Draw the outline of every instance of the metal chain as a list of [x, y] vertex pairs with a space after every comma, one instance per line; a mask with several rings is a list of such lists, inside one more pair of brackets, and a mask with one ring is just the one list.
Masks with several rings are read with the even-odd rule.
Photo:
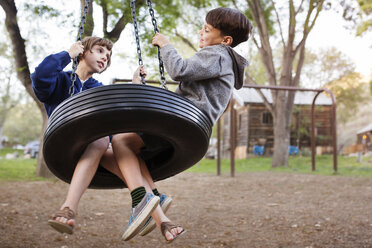
[[[166, 79], [164, 75], [164, 67], [162, 59], [160, 53], [160, 48], [159, 46], [157, 47], [158, 53], [159, 67], [160, 77], [161, 87], [165, 89], [167, 89], [166, 84]], [[157, 22], [155, 18], [154, 11], [153, 9], [151, 0], [147, 0], [147, 4], [149, 8], [149, 12], [151, 16], [154, 29], [154, 34], [159, 33], [159, 30], [157, 26]]]
[[[134, 30], [135, 34], [137, 48], [138, 60], [140, 66], [143, 65], [143, 60], [142, 60], [140, 43], [138, 31], [138, 28], [136, 15], [135, 4], [135, 0], [131, 0], [130, 2], [131, 10], [133, 21]], [[144, 75], [140, 74], [142, 82], [142, 84], [146, 84], [145, 81]]]
[[[90, 1], [91, 0], [86, 0], [85, 3], [85, 4], [82, 17], [81, 16], [81, 20], [78, 33], [77, 41], [81, 41], [82, 39], [82, 35], [84, 32], [84, 26], [86, 22], [86, 17], [88, 12]], [[71, 83], [69, 90], [69, 94], [71, 97], [74, 93], [74, 87], [76, 80], [76, 71], [78, 63], [78, 56], [76, 56], [73, 61], [72, 70], [71, 77], [70, 75]], [[82, 88], [82, 86], [81, 85], [79, 92], [81, 92]]]

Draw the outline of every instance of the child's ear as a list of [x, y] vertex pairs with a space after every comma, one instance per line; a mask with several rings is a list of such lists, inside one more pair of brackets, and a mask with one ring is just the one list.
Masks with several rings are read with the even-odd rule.
[[220, 43], [228, 46], [232, 46], [231, 45], [233, 42], [233, 38], [230, 36], [224, 36], [222, 42]]

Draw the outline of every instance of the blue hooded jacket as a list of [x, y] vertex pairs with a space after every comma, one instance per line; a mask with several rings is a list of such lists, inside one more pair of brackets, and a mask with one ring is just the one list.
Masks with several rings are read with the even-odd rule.
[[[57, 106], [66, 99], [70, 97], [69, 93], [69, 89], [71, 85], [71, 81], [70, 77], [72, 72], [62, 70], [72, 61], [67, 51], [62, 51], [62, 52], [48, 56], [35, 68], [35, 72], [31, 74], [32, 86], [34, 93], [40, 102], [44, 103], [44, 104], [48, 118]], [[74, 87], [74, 94], [80, 92], [80, 88], [83, 91], [87, 89], [102, 86], [104, 85], [91, 77], [86, 81], [82, 83], [78, 77], [76, 77], [76, 81]]]

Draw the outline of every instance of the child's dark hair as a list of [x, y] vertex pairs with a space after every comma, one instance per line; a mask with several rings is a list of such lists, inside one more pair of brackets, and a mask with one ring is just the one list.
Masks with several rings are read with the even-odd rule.
[[84, 54], [80, 55], [79, 56], [79, 60], [84, 56], [87, 51], [91, 51], [94, 45], [97, 45], [105, 47], [110, 51], [110, 56], [107, 62], [107, 66], [106, 66], [105, 70], [110, 66], [113, 44], [110, 40], [104, 38], [96, 37], [92, 37], [88, 36], [90, 37], [86, 37], [82, 40], [82, 44], [84, 47]]
[[244, 14], [239, 11], [229, 8], [224, 8], [220, 7], [222, 8], [217, 8], [212, 10], [207, 13], [206, 18], [206, 22], [216, 28], [220, 30], [222, 35], [226, 36], [227, 35], [232, 37], [233, 41], [230, 47], [234, 47], [242, 42], [247, 41], [251, 33], [252, 29], [252, 25], [248, 19]]

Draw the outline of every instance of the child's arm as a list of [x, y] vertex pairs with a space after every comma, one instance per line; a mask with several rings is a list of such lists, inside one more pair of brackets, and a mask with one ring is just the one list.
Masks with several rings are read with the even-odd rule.
[[143, 83], [142, 82], [141, 74], [142, 75], [145, 77], [147, 76], [147, 74], [144, 66], [142, 65], [140, 66], [136, 69], [136, 70], [133, 75], [132, 83], [139, 84]]
[[192, 80], [201, 80], [219, 77], [221, 73], [221, 54], [215, 50], [216, 48], [211, 47], [207, 47], [194, 54], [194, 56], [188, 59], [183, 60], [181, 56], [177, 52], [175, 48], [170, 44], [168, 40], [164, 35], [158, 33], [154, 36], [152, 44], [160, 47], [161, 54], [166, 68], [168, 73], [172, 79], [177, 81]]
[[32, 84], [33, 89], [38, 99], [42, 102], [47, 102], [51, 96], [52, 96], [59, 84], [66, 83], [66, 79], [60, 74], [67, 65], [71, 62], [71, 59], [77, 56], [84, 51], [80, 42], [75, 42], [71, 47], [68, 52], [64, 51], [56, 54], [49, 55], [35, 68], [35, 72], [31, 74]]

